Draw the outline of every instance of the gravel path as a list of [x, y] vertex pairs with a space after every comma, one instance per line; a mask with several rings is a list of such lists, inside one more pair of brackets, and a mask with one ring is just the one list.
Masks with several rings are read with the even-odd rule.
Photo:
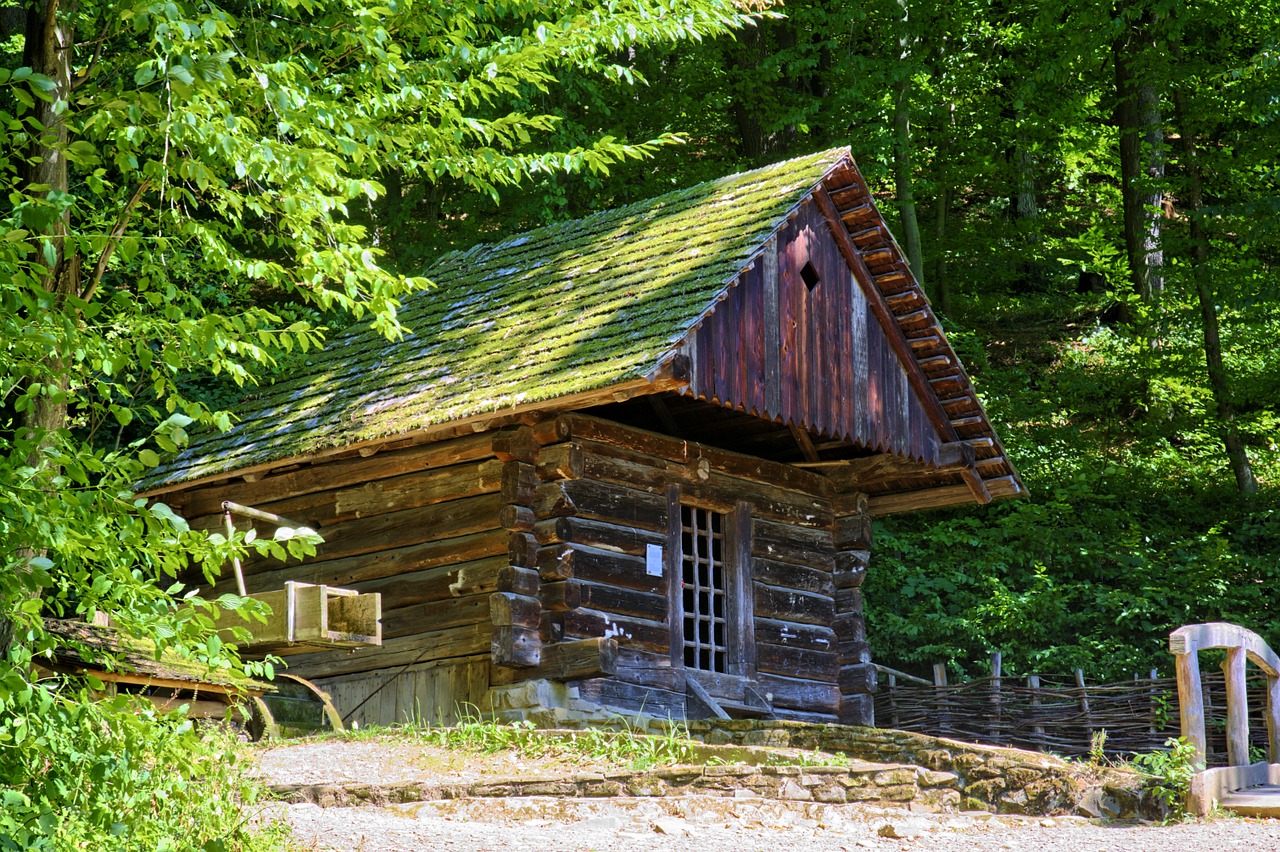
[[[832, 805], [753, 798], [690, 796], [666, 798], [494, 798], [442, 800], [383, 807], [320, 807], [310, 804], [266, 806], [260, 817], [289, 823], [303, 848], [339, 852], [398, 852], [414, 850], [549, 852], [692, 850], [699, 852], [767, 852], [791, 847], [797, 852], [840, 852], [924, 850], [943, 852], [996, 852], [1000, 850], [1080, 852], [1280, 852], [1280, 820], [1224, 819], [1163, 826], [1144, 824], [1100, 824], [1077, 817], [1033, 818], [996, 816], [983, 812], [931, 814], [853, 804]], [[489, 777], [601, 769], [586, 760], [565, 764], [560, 758], [526, 759], [512, 753], [485, 755], [427, 747], [401, 737], [361, 740], [303, 740], [255, 752], [256, 772], [266, 783], [347, 783], [390, 784], [402, 781], [477, 781]]]
[[504, 850], [515, 852], [647, 850], [697, 850], [701, 852], [760, 852], [790, 847], [807, 852], [858, 852], [862, 850], [938, 850], [942, 852], [983, 852], [990, 850], [1045, 850], [1049, 852], [1254, 852], [1280, 851], [1280, 820], [1227, 819], [1172, 825], [1101, 825], [1078, 818], [1019, 818], [978, 814], [920, 814], [854, 805], [827, 805], [690, 797], [674, 799], [640, 799], [574, 800], [538, 798], [439, 801], [381, 808], [320, 808], [314, 805], [274, 806], [269, 815], [287, 821], [304, 848], [350, 852], [398, 852], [402, 850]]

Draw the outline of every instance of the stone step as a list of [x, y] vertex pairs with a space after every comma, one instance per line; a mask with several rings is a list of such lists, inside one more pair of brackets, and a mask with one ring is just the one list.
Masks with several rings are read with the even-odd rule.
[[451, 784], [416, 781], [382, 784], [351, 782], [328, 784], [269, 784], [268, 789], [277, 798], [289, 803], [311, 803], [326, 807], [399, 804], [441, 799], [547, 796], [573, 798], [624, 797], [701, 796], [906, 806], [921, 810], [953, 809], [959, 801], [955, 773], [932, 771], [912, 765], [852, 761], [846, 765], [684, 765], [644, 770], [620, 770], [606, 773], [584, 772], [560, 776], [530, 775]]
[[1219, 801], [1220, 806], [1241, 816], [1264, 817], [1280, 817], [1280, 785], [1267, 784], [1246, 788], [1222, 795]]

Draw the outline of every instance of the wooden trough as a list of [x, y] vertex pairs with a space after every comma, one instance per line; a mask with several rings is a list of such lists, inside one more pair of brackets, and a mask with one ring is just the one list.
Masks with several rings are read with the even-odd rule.
[[224, 611], [215, 626], [229, 634], [230, 627], [246, 628], [253, 635], [249, 641], [238, 643], [242, 653], [248, 656], [260, 656], [268, 653], [281, 655], [320, 648], [350, 648], [382, 645], [381, 594], [362, 594], [353, 590], [287, 580], [284, 589], [247, 595], [253, 599], [265, 603], [272, 609], [265, 624], [248, 621], [236, 611]]
[[165, 652], [157, 656], [151, 643], [127, 639], [110, 626], [67, 620], [45, 619], [46, 630], [62, 639], [52, 657], [36, 667], [46, 673], [94, 678], [104, 684], [106, 694], [130, 694], [151, 703], [161, 712], [171, 712], [185, 706], [187, 718], [231, 722], [242, 726], [252, 739], [343, 730], [343, 724], [327, 693], [303, 678], [278, 673], [273, 681], [265, 681], [224, 670], [212, 669]]

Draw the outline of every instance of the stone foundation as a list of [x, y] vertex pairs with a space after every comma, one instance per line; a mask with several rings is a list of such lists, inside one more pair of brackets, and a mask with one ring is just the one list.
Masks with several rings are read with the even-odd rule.
[[1163, 804], [1147, 790], [1141, 776], [1132, 771], [1070, 762], [1038, 752], [976, 744], [890, 729], [772, 720], [700, 720], [681, 722], [640, 715], [624, 715], [580, 698], [574, 685], [542, 680], [490, 688], [483, 711], [485, 717], [507, 722], [526, 720], [544, 728], [580, 728], [595, 725], [625, 728], [636, 731], [667, 732], [672, 724], [685, 727], [689, 735], [710, 745], [828, 751], [861, 761], [896, 764], [955, 776], [954, 797], [934, 797], [933, 805], [1008, 814], [1047, 815], [1075, 814], [1088, 817], [1115, 819], [1166, 816]]
[[962, 809], [1037, 815], [1075, 814], [1097, 818], [1164, 817], [1164, 805], [1147, 790], [1141, 775], [1128, 770], [1074, 763], [1042, 753], [963, 742], [896, 730], [836, 725], [814, 725], [784, 721], [752, 720], [719, 720], [687, 722], [690, 734], [705, 742], [833, 752], [861, 760], [913, 764], [927, 770], [955, 774]]

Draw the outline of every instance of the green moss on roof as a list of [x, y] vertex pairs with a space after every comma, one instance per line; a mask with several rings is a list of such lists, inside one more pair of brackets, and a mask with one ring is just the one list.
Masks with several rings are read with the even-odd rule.
[[366, 328], [336, 338], [317, 356], [311, 372], [275, 386], [240, 410], [241, 422], [228, 433], [203, 436], [158, 472], [145, 486], [171, 485], [361, 442], [392, 437], [421, 428], [609, 386], [646, 376], [668, 356], [793, 210], [847, 153], [841, 148], [712, 181], [570, 222], [559, 223], [442, 257], [423, 274], [436, 286], [407, 300], [400, 319], [414, 333], [395, 343]]

